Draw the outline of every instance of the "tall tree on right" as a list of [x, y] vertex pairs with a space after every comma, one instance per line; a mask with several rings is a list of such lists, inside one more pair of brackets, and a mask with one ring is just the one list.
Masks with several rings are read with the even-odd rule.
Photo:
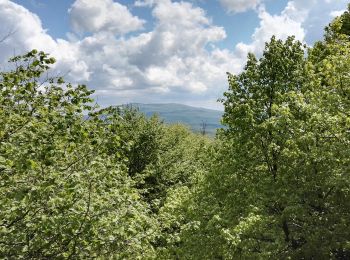
[[277, 40], [273, 37], [267, 45], [260, 60], [250, 53], [244, 72], [238, 75], [228, 74], [229, 90], [224, 93], [223, 103], [225, 107], [223, 122], [228, 127], [220, 136], [222, 144], [215, 155], [217, 163], [213, 167], [202, 189], [195, 199], [197, 204], [193, 210], [193, 223], [197, 223], [198, 229], [183, 233], [184, 252], [212, 259], [262, 258], [285, 259], [350, 259], [350, 170], [349, 166], [350, 150], [350, 108], [349, 103], [350, 69], [349, 10], [337, 18], [327, 27], [324, 41], [318, 43], [305, 54], [302, 44], [291, 37], [285, 41]]
[[317, 42], [312, 49], [309, 50], [308, 61], [308, 65], [310, 72], [313, 76], [313, 88], [310, 89], [310, 99], [315, 105], [314, 118], [318, 118], [312, 122], [318, 134], [319, 142], [317, 154], [318, 160], [329, 165], [327, 181], [329, 188], [325, 205], [324, 216], [328, 221], [327, 225], [329, 227], [322, 237], [328, 237], [329, 245], [332, 245], [331, 250], [338, 259], [346, 259], [350, 258], [350, 231], [349, 227], [350, 217], [350, 202], [349, 202], [350, 190], [350, 93], [350, 3], [347, 10], [340, 16], [335, 18], [326, 28], [325, 37], [324, 41]]

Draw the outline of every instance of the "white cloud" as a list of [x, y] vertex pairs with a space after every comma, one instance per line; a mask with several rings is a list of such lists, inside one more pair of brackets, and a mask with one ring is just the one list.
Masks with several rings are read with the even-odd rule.
[[237, 12], [246, 8], [256, 8], [261, 23], [255, 30], [250, 43], [239, 43], [233, 50], [216, 48], [216, 43], [222, 41], [226, 36], [224, 28], [215, 25], [203, 9], [185, 1], [155, 0], [134, 1], [134, 6], [150, 6], [154, 21], [154, 27], [148, 31], [124, 35], [129, 32], [141, 29], [145, 21], [133, 15], [127, 7], [111, 0], [90, 1], [80, 0], [75, 1], [70, 10], [71, 21], [74, 30], [85, 34], [77, 35], [70, 33], [69, 40], [54, 39], [43, 28], [39, 17], [21, 6], [9, 1], [0, 0], [0, 36], [6, 34], [11, 28], [16, 29], [16, 33], [0, 44], [1, 49], [0, 56], [1, 61], [13, 55], [14, 50], [19, 54], [35, 48], [49, 52], [58, 60], [55, 70], [60, 73], [67, 73], [68, 80], [74, 83], [84, 83], [96, 90], [96, 96], [102, 105], [132, 102], [177, 102], [217, 108], [215, 101], [227, 87], [225, 71], [237, 73], [241, 70], [246, 60], [247, 52], [261, 53], [264, 47], [264, 42], [269, 41], [272, 35], [284, 39], [289, 35], [296, 35], [297, 39], [304, 41], [315, 29], [311, 26], [321, 22], [312, 18], [321, 16], [325, 22], [331, 10], [340, 10], [346, 6], [334, 2], [323, 4], [322, 9], [317, 0], [291, 0], [280, 14], [274, 15], [268, 13], [258, 1], [236, 1], [236, 9], [231, 11]]
[[[99, 89], [98, 94], [101, 98], [105, 99], [113, 93], [119, 93], [115, 98], [124, 96], [123, 102], [130, 102], [130, 98], [137, 100], [141, 93], [159, 101], [164, 101], [168, 98], [177, 98], [184, 101], [184, 97], [193, 98], [190, 94], [202, 95], [206, 94], [215, 95], [214, 99], [218, 98], [226, 86], [226, 79], [225, 72], [235, 67], [229, 51], [224, 52], [218, 49], [209, 50], [208, 45], [224, 39], [226, 35], [224, 29], [213, 25], [203, 9], [196, 7], [187, 2], [172, 2], [168, 0], [155, 1], [152, 13], [155, 20], [155, 26], [152, 31], [125, 38], [116, 38], [107, 32], [101, 32], [85, 38], [79, 42], [83, 59], [88, 65], [92, 73], [89, 85]], [[123, 93], [133, 93], [126, 98]], [[141, 96], [141, 101], [145, 102], [145, 97]]]
[[[236, 45], [235, 51], [235, 55], [243, 60], [246, 56], [248, 52], [252, 52], [258, 55], [261, 55], [264, 48], [264, 43], [270, 40], [273, 35], [280, 39], [285, 39], [289, 36], [294, 35], [298, 41], [310, 44], [317, 40], [322, 39], [323, 33], [323, 28], [330, 22], [328, 14], [330, 9], [345, 7], [347, 0], [325, 0], [322, 5], [319, 0], [311, 0], [307, 1], [303, 0], [290, 0], [287, 4], [283, 11], [279, 14], [273, 15], [267, 12], [263, 5], [260, 5], [258, 12], [260, 23], [256, 29], [252, 36], [252, 42], [248, 44], [242, 42]], [[331, 14], [338, 14], [339, 10], [335, 12], [331, 12]]]
[[242, 12], [244, 12], [250, 9], [254, 9], [258, 6], [261, 1], [262, 0], [219, 0], [222, 6], [229, 12], [237, 13]]
[[[323, 28], [330, 22], [328, 14], [331, 9], [345, 7], [347, 0], [324, 0], [323, 4], [320, 3], [321, 0], [290, 0], [287, 4], [283, 11], [279, 14], [273, 15], [267, 12], [263, 5], [260, 5], [258, 12], [260, 23], [252, 36], [252, 42], [248, 44], [240, 42], [236, 47], [236, 55], [242, 58], [246, 56], [248, 52], [252, 52], [258, 55], [262, 53], [264, 46], [264, 42], [269, 41], [273, 34], [278, 38], [285, 39], [291, 35], [295, 36], [297, 40], [311, 44], [317, 40], [322, 39], [323, 33]], [[335, 15], [342, 11], [331, 12], [331, 14]]]
[[138, 7], [149, 7], [153, 6], [155, 1], [153, 0], [139, 0], [135, 1], [134, 5]]
[[318, 40], [323, 38], [324, 30], [323, 32], [324, 27], [328, 25], [331, 20], [329, 15], [332, 11], [345, 9], [349, 0], [330, 0], [322, 2], [321, 0], [314, 0], [310, 1], [300, 0], [296, 0], [299, 9], [307, 9], [308, 15], [303, 21], [302, 25], [306, 32], [305, 40], [310, 44]]
[[43, 29], [41, 22], [38, 16], [30, 12], [25, 8], [10, 1], [2, 0], [0, 3], [0, 24], [2, 25], [0, 28], [0, 35], [6, 35], [10, 30], [14, 32], [4, 42], [0, 43], [1, 50], [0, 55], [0, 60], [2, 63], [7, 60], [15, 54], [22, 54], [31, 50], [34, 49], [42, 50], [50, 53], [57, 58], [58, 62], [55, 66], [56, 72], [64, 74], [70, 71], [70, 78], [78, 81], [81, 80], [89, 80], [89, 72], [85, 62], [78, 58], [79, 54], [79, 49], [77, 45], [60, 39], [56, 40], [47, 34], [46, 30]]
[[236, 53], [239, 57], [244, 58], [250, 52], [260, 55], [264, 48], [264, 43], [270, 40], [270, 39], [274, 34], [277, 38], [285, 40], [289, 36], [294, 35], [297, 40], [304, 41], [305, 35], [305, 31], [303, 27], [302, 28], [302, 23], [305, 18], [307, 14], [305, 10], [300, 10], [296, 8], [295, 2], [290, 1], [286, 7], [280, 15], [272, 15], [267, 12], [264, 7], [261, 7], [259, 11], [260, 24], [252, 36], [252, 42], [249, 44], [242, 43], [237, 44], [236, 49]]
[[119, 34], [124, 34], [133, 31], [142, 29], [145, 22], [137, 17], [132, 15], [127, 8], [127, 7], [111, 0], [76, 0], [69, 10], [73, 30], [79, 33], [88, 32], [96, 33], [102, 31], [107, 31]]
[[[187, 103], [197, 95], [202, 98], [209, 96], [214, 100], [220, 96], [227, 85], [225, 72], [234, 70], [237, 66], [231, 52], [227, 50], [221, 50], [209, 45], [225, 38], [226, 34], [224, 28], [213, 25], [203, 9], [194, 6], [187, 2], [173, 2], [169, 0], [160, 0], [155, 2], [152, 12], [155, 21], [155, 26], [152, 31], [138, 34], [127, 37], [119, 37], [109, 23], [101, 22], [92, 17], [88, 17], [86, 22], [78, 25], [85, 31], [89, 31], [91, 35], [81, 38], [70, 35], [70, 41], [54, 39], [43, 29], [39, 18], [35, 15], [19, 5], [9, 2], [0, 4], [0, 22], [10, 29], [10, 25], [18, 24], [17, 33], [5, 44], [8, 49], [17, 44], [16, 52], [22, 53], [34, 48], [49, 52], [59, 61], [55, 68], [56, 73], [67, 74], [68, 80], [74, 83], [85, 83], [97, 90], [96, 94], [101, 104], [114, 104], [134, 101], [149, 102], [167, 102], [176, 100]], [[77, 0], [69, 13], [76, 22], [76, 12], [81, 6], [81, 0]], [[109, 21], [113, 13], [105, 13], [104, 21]], [[6, 53], [12, 55], [10, 48]]]
[[330, 17], [334, 18], [343, 14], [346, 10], [347, 9], [342, 9], [344, 10], [331, 11], [329, 15], [330, 15]]

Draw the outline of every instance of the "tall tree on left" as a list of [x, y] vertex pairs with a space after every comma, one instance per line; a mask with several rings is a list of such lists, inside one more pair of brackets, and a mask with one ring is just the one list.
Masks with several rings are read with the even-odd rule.
[[16, 66], [13, 70], [0, 73], [0, 258], [82, 258], [98, 256], [135, 259], [149, 257], [153, 251], [150, 243], [155, 232], [153, 221], [149, 216], [147, 208], [141, 201], [131, 179], [127, 173], [127, 160], [126, 155], [129, 144], [120, 139], [121, 119], [117, 110], [110, 108], [98, 111], [92, 104], [91, 92], [83, 85], [73, 86], [64, 82], [63, 78], [46, 76], [50, 66], [56, 61], [47, 54], [33, 50], [25, 55], [15, 57], [10, 60]]

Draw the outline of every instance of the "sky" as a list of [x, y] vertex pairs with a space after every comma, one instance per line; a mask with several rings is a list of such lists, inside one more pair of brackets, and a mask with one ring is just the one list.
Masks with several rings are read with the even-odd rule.
[[0, 43], [0, 68], [8, 68], [7, 60], [14, 55], [22, 54], [33, 49], [43, 50], [56, 58], [57, 62], [50, 73], [54, 75], [65, 75], [66, 81], [76, 84], [85, 84], [95, 91], [94, 97], [101, 106], [116, 105], [134, 102], [143, 103], [177, 103], [222, 110], [222, 105], [217, 101], [228, 87], [226, 72], [237, 74], [243, 69], [248, 52], [252, 52], [258, 56], [263, 52], [265, 42], [273, 35], [284, 40], [290, 35], [310, 46], [316, 41], [322, 39], [324, 27], [336, 16], [343, 13], [349, 0], [146, 0], [0, 0], [0, 38], [10, 32], [10, 36]]

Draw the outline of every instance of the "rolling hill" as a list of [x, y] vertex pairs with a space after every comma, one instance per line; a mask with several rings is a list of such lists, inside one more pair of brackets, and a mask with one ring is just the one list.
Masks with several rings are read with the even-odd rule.
[[156, 113], [166, 123], [182, 123], [189, 126], [194, 132], [200, 132], [203, 127], [203, 122], [205, 125], [205, 130], [206, 134], [211, 135], [215, 135], [216, 129], [223, 127], [220, 122], [223, 112], [221, 111], [208, 109], [189, 106], [181, 104], [170, 103], [166, 104], [150, 104], [132, 103], [131, 106], [136, 107], [147, 116], [151, 116]]

